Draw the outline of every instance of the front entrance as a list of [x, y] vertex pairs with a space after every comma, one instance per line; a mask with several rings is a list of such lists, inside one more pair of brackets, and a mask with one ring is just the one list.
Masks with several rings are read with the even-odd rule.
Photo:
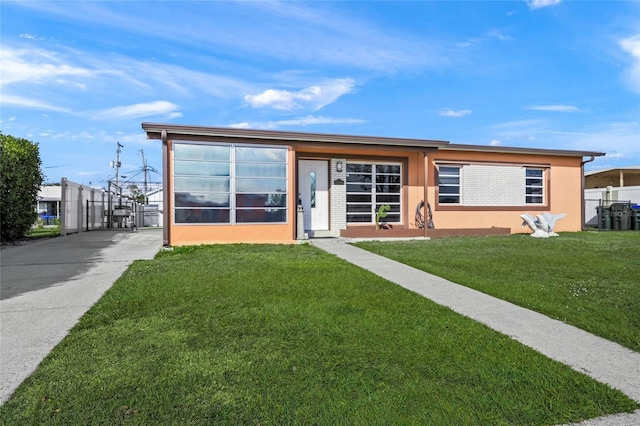
[[316, 160], [299, 160], [298, 183], [300, 197], [304, 211], [304, 229], [313, 237], [317, 231], [325, 231], [329, 229], [329, 205], [328, 184], [329, 180], [328, 171], [328, 161]]

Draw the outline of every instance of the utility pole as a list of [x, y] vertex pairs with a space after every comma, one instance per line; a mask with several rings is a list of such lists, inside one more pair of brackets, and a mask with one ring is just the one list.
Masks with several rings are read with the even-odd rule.
[[118, 142], [117, 143], [117, 149], [116, 154], [117, 152], [116, 160], [114, 165], [115, 169], [115, 184], [118, 189], [119, 187], [119, 183], [118, 179], [119, 173], [119, 169], [121, 165], [120, 159], [120, 155], [121, 149], [124, 146]]
[[144, 192], [145, 198], [146, 200], [146, 195], [148, 191], [148, 183], [147, 185], [148, 180], [147, 175], [148, 177], [148, 169], [146, 160], [144, 156], [144, 152], [143, 149], [140, 150], [142, 157], [143, 168], [142, 168], [144, 176]]

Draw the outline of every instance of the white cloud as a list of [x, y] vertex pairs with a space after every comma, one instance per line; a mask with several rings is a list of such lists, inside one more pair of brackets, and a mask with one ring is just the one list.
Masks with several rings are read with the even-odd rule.
[[327, 105], [336, 101], [339, 97], [352, 91], [355, 83], [353, 79], [348, 78], [331, 80], [321, 84], [312, 86], [295, 92], [284, 90], [269, 89], [257, 95], [247, 95], [243, 98], [254, 108], [271, 108], [279, 110], [284, 110], [309, 109], [315, 111], [320, 109]]
[[[125, 57], [112, 55], [107, 58], [88, 52], [70, 49], [56, 45], [56, 51], [30, 47], [18, 47], [3, 45], [0, 51], [0, 61], [2, 65], [2, 95], [0, 105], [10, 104], [27, 106], [63, 112], [82, 111], [81, 115], [90, 108], [84, 102], [88, 102], [95, 108], [100, 108], [105, 105], [95, 105], [102, 100], [120, 94], [145, 99], [161, 90], [166, 95], [190, 98], [197, 95], [200, 99], [207, 95], [224, 99], [237, 99], [239, 93], [246, 93], [252, 90], [253, 85], [234, 78], [196, 71], [173, 65], [140, 61]], [[114, 86], [119, 89], [114, 93]]]
[[68, 131], [55, 133], [51, 135], [51, 140], [60, 140], [95, 144], [100, 145], [111, 145], [119, 142], [128, 146], [129, 144], [145, 146], [155, 146], [157, 141], [147, 139], [145, 133], [135, 132], [131, 133], [113, 132], [103, 130], [97, 131], [84, 131], [74, 132], [66, 130]]
[[511, 36], [503, 34], [502, 32], [497, 29], [493, 29], [488, 33], [487, 34], [488, 37], [496, 39], [502, 41], [509, 41], [514, 39]]
[[458, 42], [454, 45], [460, 48], [468, 48], [476, 46], [491, 40], [508, 41], [514, 40], [512, 37], [503, 33], [497, 29], [493, 29], [486, 33], [482, 36], [469, 38], [462, 42]]
[[537, 9], [549, 6], [553, 6], [558, 4], [561, 3], [561, 0], [526, 0], [527, 3], [530, 9]]
[[80, 171], [76, 173], [80, 176], [90, 176], [88, 177], [100, 175], [104, 172], [100, 171], [89, 171], [91, 172], [84, 171]]
[[502, 145], [502, 142], [500, 140], [494, 139], [492, 141], [491, 139], [490, 146], [498, 146]]
[[71, 113], [71, 111], [65, 108], [45, 102], [40, 101], [33, 99], [12, 95], [7, 94], [3, 94], [1, 98], [1, 104], [4, 106], [13, 106], [23, 108], [29, 108], [54, 111], [60, 112]]
[[[57, 16], [60, 21], [83, 22], [88, 25], [102, 26], [108, 24], [115, 32], [126, 33], [135, 38], [139, 35], [157, 37], [182, 44], [190, 44], [211, 51], [227, 50], [253, 56], [300, 63], [326, 64], [392, 72], [409, 68], [440, 67], [445, 59], [441, 42], [408, 33], [404, 27], [379, 24], [361, 15], [356, 16], [326, 2], [255, 1], [188, 3], [179, 8], [172, 7], [170, 2], [159, 2], [152, 8], [145, 7], [143, 2], [130, 3], [127, 7], [129, 14], [122, 13], [116, 2], [76, 2], [73, 7], [65, 7], [62, 2], [21, 2], [19, 6], [35, 9], [50, 16]], [[168, 19], [188, 21], [190, 25], [161, 26]], [[216, 25], [211, 25], [211, 16], [216, 16]], [[270, 23], [269, 31], [265, 31], [265, 21]]]
[[466, 48], [474, 46], [484, 41], [484, 39], [480, 37], [473, 37], [475, 38], [470, 38], [465, 41], [456, 43], [455, 45], [460, 48]]
[[465, 110], [457, 110], [445, 109], [440, 111], [439, 115], [441, 116], [448, 117], [452, 117], [456, 118], [465, 116], [466, 115], [471, 114], [471, 110], [463, 109]]
[[620, 44], [623, 49], [628, 52], [636, 59], [640, 59], [640, 34], [624, 39], [620, 40]]
[[638, 148], [638, 135], [640, 135], [640, 122], [636, 121], [630, 122], [623, 122], [603, 123], [590, 126], [582, 131], [576, 132], [560, 133], [557, 137], [568, 145], [572, 145], [574, 149], [582, 149], [616, 153], [617, 158], [635, 158], [640, 161], [640, 151]]
[[619, 44], [622, 49], [631, 55], [632, 59], [632, 63], [623, 73], [623, 78], [631, 90], [637, 93], [640, 93], [640, 34], [624, 39], [620, 40]]
[[575, 106], [563, 105], [541, 105], [537, 106], [531, 106], [526, 109], [533, 110], [541, 111], [560, 112], [576, 112], [581, 110]]
[[319, 116], [315, 116], [310, 115], [296, 119], [280, 120], [272, 123], [279, 125], [294, 125], [301, 126], [323, 124], [360, 124], [365, 122], [365, 120], [348, 118], [334, 118]]
[[88, 87], [86, 84], [73, 81], [71, 81], [64, 79], [55, 79], [54, 81], [59, 84], [62, 85], [66, 85], [74, 87], [79, 89], [84, 90]]
[[361, 124], [366, 122], [365, 120], [349, 118], [337, 118], [308, 115], [300, 118], [263, 122], [253, 122], [255, 123], [243, 122], [233, 123], [228, 126], [235, 128], [247, 129], [251, 128], [260, 129], [276, 129], [285, 126], [302, 126], [324, 124]]
[[614, 150], [612, 151], [610, 151], [606, 152], [606, 154], [607, 158], [612, 159], [623, 159], [630, 158], [626, 154], [618, 152]]
[[170, 102], [166, 101], [154, 101], [154, 102], [134, 104], [135, 105], [122, 106], [109, 109], [98, 112], [94, 117], [100, 119], [112, 119], [133, 118], [137, 118], [149, 116], [160, 115], [166, 118], [174, 118], [181, 117], [183, 114], [176, 110], [180, 107]]
[[554, 149], [560, 147], [571, 150], [604, 152], [613, 154], [608, 158], [625, 159], [632, 159], [636, 163], [640, 162], [640, 150], [638, 150], [638, 136], [640, 132], [640, 121], [594, 123], [577, 129], [569, 129], [561, 130], [562, 123], [542, 120], [519, 120], [490, 126], [491, 136], [496, 139], [504, 141], [507, 146], [523, 146]]
[[243, 129], [248, 129], [252, 128], [251, 124], [247, 122], [241, 122], [237, 123], [233, 123], [228, 126], [232, 128]]
[[295, 101], [296, 93], [283, 90], [269, 89], [257, 95], [246, 95], [244, 98], [252, 107], [257, 108], [269, 107], [281, 110], [290, 110], [300, 108], [302, 107]]
[[252, 89], [253, 85], [235, 77], [230, 77], [197, 71], [183, 67], [159, 63], [140, 62], [133, 61], [129, 58], [118, 58], [119, 66], [128, 68], [128, 76], [121, 75], [120, 78], [130, 78], [132, 83], [144, 89], [145, 93], [150, 94], [155, 90], [150, 90], [151, 87], [162, 86], [181, 96], [201, 96], [205, 94], [220, 98], [237, 98], [239, 93], [245, 93]]
[[14, 49], [4, 46], [0, 53], [0, 61], [2, 64], [2, 79], [0, 83], [4, 86], [18, 82], [28, 82], [31, 84], [59, 80], [61, 76], [77, 78], [81, 76], [86, 77], [91, 76], [91, 72], [89, 69], [69, 64], [55, 53], [39, 49]]
[[518, 120], [495, 124], [489, 127], [492, 133], [498, 137], [496, 139], [504, 140], [515, 139], [524, 139], [533, 140], [536, 135], [544, 131], [544, 120], [537, 120], [531, 119], [529, 120]]

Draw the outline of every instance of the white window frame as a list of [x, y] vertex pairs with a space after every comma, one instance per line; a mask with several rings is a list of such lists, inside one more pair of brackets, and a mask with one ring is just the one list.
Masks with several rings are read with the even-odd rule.
[[[525, 205], [543, 205], [545, 202], [545, 169], [538, 167], [525, 167]], [[530, 176], [529, 171], [536, 172], [540, 172], [540, 176]], [[537, 189], [541, 190], [539, 194], [530, 192]], [[539, 179], [539, 183], [535, 182]]]
[[[454, 164], [443, 164], [438, 166], [438, 185], [439, 189], [438, 194], [438, 204], [455, 205], [462, 205], [462, 165]], [[457, 193], [452, 193], [442, 194], [442, 187], [449, 188], [457, 187], [458, 189]], [[449, 183], [442, 183], [442, 178], [457, 178], [458, 182], [457, 184]], [[457, 169], [457, 173], [443, 173], [444, 168], [453, 169]], [[457, 202], [443, 201], [447, 197], [457, 197], [458, 201]]]

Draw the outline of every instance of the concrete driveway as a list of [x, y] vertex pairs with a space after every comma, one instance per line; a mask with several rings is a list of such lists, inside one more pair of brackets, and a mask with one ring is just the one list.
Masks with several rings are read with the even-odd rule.
[[0, 403], [5, 402], [24, 379], [31, 374], [42, 360], [66, 335], [79, 319], [121, 275], [134, 260], [152, 259], [162, 247], [162, 228], [145, 228], [133, 232], [127, 229], [92, 231], [4, 247], [0, 251]]

